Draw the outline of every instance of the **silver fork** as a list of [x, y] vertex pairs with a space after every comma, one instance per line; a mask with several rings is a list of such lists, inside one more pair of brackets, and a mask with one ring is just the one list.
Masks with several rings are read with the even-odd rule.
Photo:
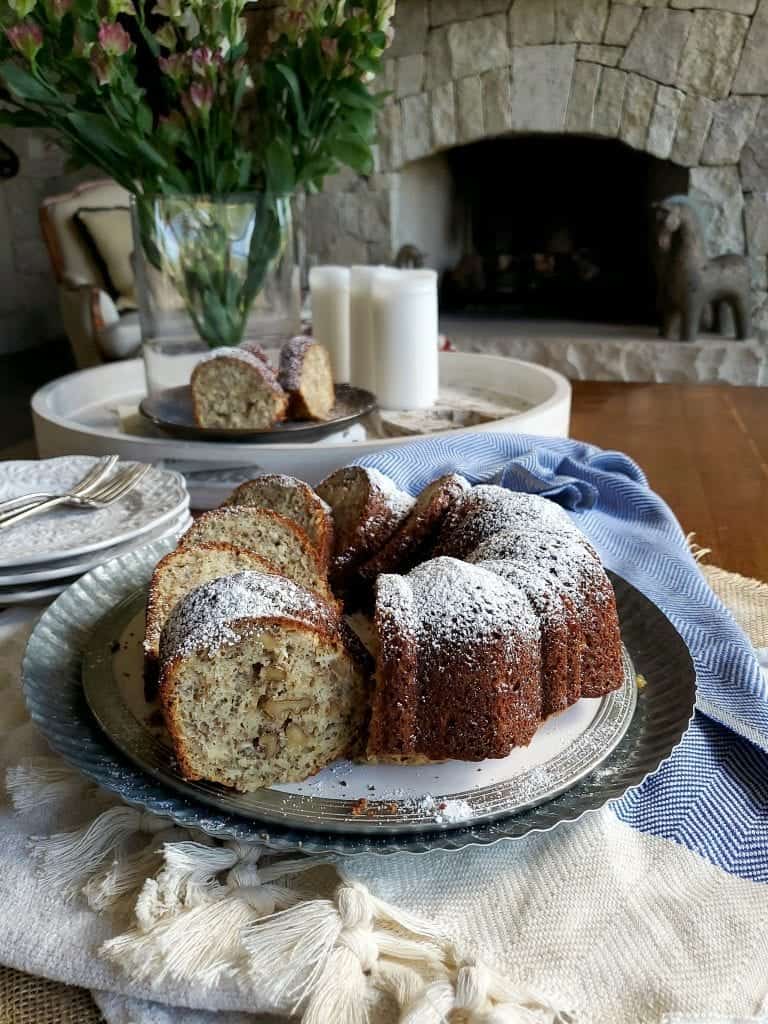
[[[152, 467], [148, 465], [137, 465], [117, 473], [94, 491], [86, 498], [80, 498], [78, 503], [81, 507], [89, 509], [101, 509], [123, 497], [136, 486]], [[70, 501], [69, 497], [55, 497], [32, 507], [10, 514], [0, 521], [0, 530], [26, 519], [49, 511]]]
[[0, 502], [0, 517], [8, 512], [57, 497], [68, 498], [76, 498], [86, 496], [102, 483], [118, 462], [119, 456], [113, 455], [99, 459], [83, 478], [70, 488], [70, 490], [59, 495], [46, 492], [36, 492], [23, 494]]

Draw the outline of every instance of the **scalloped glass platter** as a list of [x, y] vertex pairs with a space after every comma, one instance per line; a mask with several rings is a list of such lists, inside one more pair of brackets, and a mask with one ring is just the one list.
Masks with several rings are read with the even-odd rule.
[[691, 720], [695, 695], [695, 675], [687, 647], [662, 612], [625, 581], [613, 576], [623, 636], [625, 677], [622, 689], [600, 700], [585, 700], [545, 723], [527, 748], [516, 750], [508, 758], [480, 763], [449, 762], [423, 766], [372, 766], [338, 762], [305, 782], [241, 795], [212, 784], [186, 782], [177, 774], [157, 709], [143, 702], [140, 651], [144, 594], [154, 564], [172, 545], [157, 541], [99, 567], [70, 587], [44, 614], [32, 634], [24, 661], [24, 690], [30, 713], [56, 751], [96, 782], [129, 802], [215, 837], [259, 841], [272, 849], [355, 854], [452, 850], [514, 838], [576, 818], [635, 787], [670, 755]]

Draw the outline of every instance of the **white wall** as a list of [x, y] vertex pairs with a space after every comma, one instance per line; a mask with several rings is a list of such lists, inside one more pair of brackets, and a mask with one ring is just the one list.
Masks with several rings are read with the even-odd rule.
[[446, 157], [441, 153], [404, 166], [399, 175], [399, 186], [395, 192], [394, 253], [404, 244], [416, 245], [425, 255], [425, 265], [441, 271], [455, 266], [461, 254], [461, 230], [454, 203], [452, 174]]

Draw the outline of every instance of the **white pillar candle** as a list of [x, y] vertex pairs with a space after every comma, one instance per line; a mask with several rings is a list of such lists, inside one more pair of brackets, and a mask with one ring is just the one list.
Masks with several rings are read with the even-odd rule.
[[350, 273], [348, 268], [337, 266], [319, 266], [311, 269], [309, 277], [312, 315], [312, 330], [314, 338], [328, 349], [335, 382], [347, 382], [350, 378], [349, 318], [350, 314]]
[[354, 385], [376, 393], [372, 291], [374, 278], [381, 275], [397, 276], [398, 272], [395, 268], [380, 266], [351, 266], [350, 271], [350, 381]]
[[376, 392], [380, 408], [401, 410], [429, 408], [438, 398], [438, 313], [437, 272], [430, 270], [416, 270], [375, 276], [372, 288]]

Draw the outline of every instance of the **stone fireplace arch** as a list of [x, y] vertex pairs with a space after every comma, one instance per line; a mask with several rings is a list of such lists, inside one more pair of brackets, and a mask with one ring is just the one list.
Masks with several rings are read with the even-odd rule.
[[381, 90], [388, 94], [382, 110], [376, 172], [365, 179], [347, 173], [330, 182], [325, 192], [308, 200], [308, 254], [313, 261], [390, 262], [403, 238], [401, 190], [416, 163], [468, 142], [514, 133], [579, 134], [621, 140], [629, 146], [689, 169], [690, 192], [710, 208], [709, 243], [713, 254], [726, 251], [747, 253], [751, 262], [756, 323], [768, 328], [768, 107], [768, 68], [763, 45], [768, 33], [768, 0], [686, 0], [623, 2], [601, 0], [399, 0], [395, 40], [382, 76]]

